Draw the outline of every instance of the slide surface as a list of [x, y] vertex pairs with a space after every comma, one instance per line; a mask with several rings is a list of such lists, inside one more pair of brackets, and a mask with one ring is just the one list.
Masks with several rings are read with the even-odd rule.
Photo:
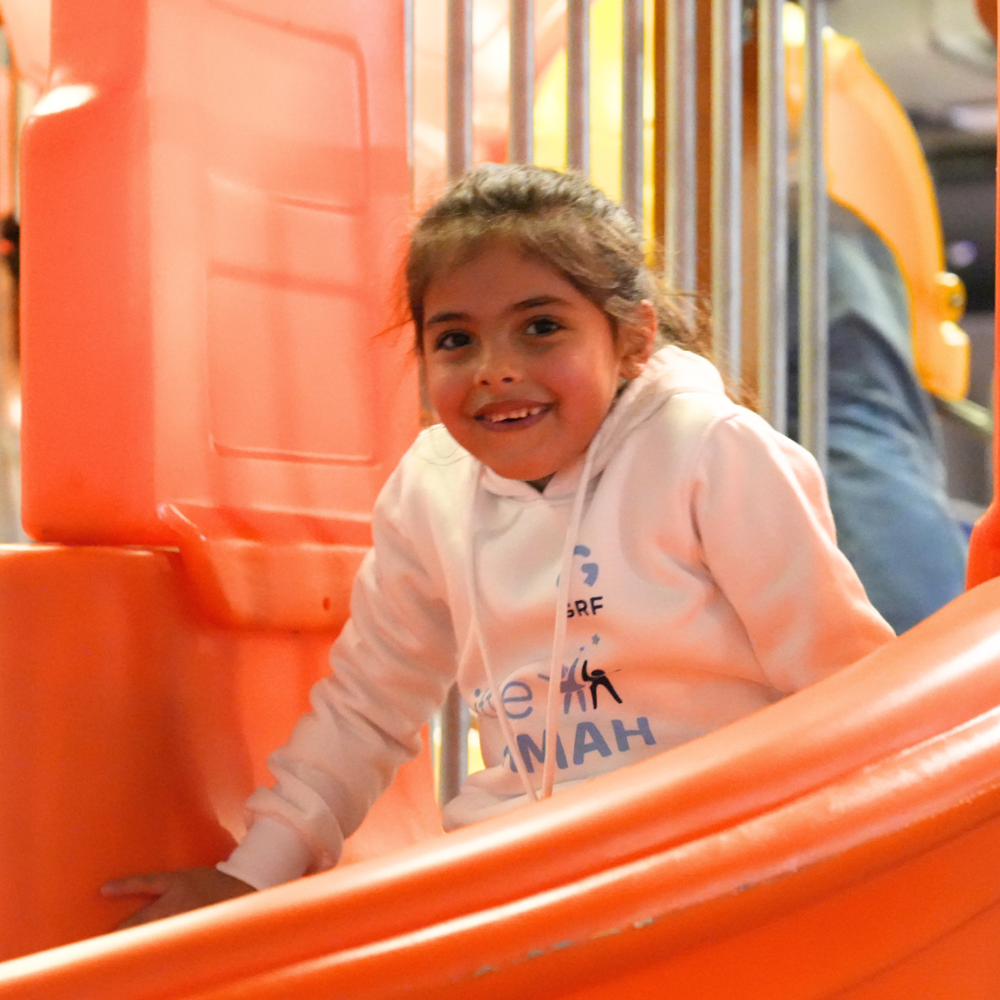
[[167, 921], [74, 944], [0, 964], [0, 987], [5, 998], [115, 998], [329, 997], [619, 997], [635, 991], [681, 997], [899, 997], [920, 995], [918, 984], [939, 983], [933, 997], [986, 998], [1000, 989], [1000, 971], [987, 944], [1000, 932], [1000, 874], [993, 860], [1000, 846], [999, 582], [983, 585], [857, 665], [734, 725], [538, 805], [386, 855]]

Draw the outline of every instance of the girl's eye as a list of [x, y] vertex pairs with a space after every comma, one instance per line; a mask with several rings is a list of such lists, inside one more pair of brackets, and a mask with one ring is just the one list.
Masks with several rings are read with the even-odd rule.
[[547, 317], [541, 317], [531, 321], [525, 328], [525, 333], [533, 337], [543, 337], [562, 329], [561, 325], [557, 320]]
[[442, 333], [435, 341], [435, 350], [452, 351], [467, 346], [472, 342], [472, 338], [467, 332], [459, 330], [453, 330]]

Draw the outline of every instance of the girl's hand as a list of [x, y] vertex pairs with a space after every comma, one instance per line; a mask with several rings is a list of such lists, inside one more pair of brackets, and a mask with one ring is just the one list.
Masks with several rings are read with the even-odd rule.
[[107, 898], [138, 897], [152, 897], [152, 901], [118, 925], [118, 929], [127, 928], [253, 892], [254, 888], [241, 880], [223, 873], [212, 867], [197, 867], [177, 871], [133, 876], [107, 883], [101, 887], [101, 894]]

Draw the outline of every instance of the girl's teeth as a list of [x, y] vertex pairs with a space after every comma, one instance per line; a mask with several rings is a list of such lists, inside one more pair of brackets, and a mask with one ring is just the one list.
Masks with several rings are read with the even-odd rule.
[[520, 419], [537, 414], [541, 411], [543, 407], [539, 406], [499, 415], [491, 416], [487, 418], [492, 422], [497, 422]]

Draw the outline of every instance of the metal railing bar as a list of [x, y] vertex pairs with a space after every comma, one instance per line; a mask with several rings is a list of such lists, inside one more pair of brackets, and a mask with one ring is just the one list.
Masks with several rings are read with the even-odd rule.
[[622, 21], [622, 106], [621, 185], [622, 205], [629, 211], [641, 231], [643, 225], [644, 165], [644, 0], [623, 0]]
[[447, 172], [449, 178], [455, 178], [468, 169], [472, 160], [472, 61], [473, 57], [472, 28], [473, 0], [448, 0], [447, 13], [447, 112]]
[[993, 440], [994, 428], [994, 417], [989, 409], [969, 399], [957, 400], [950, 400], [937, 396], [932, 396], [933, 401], [939, 413], [957, 422], [962, 428], [981, 441], [988, 443]]
[[590, 0], [567, 0], [567, 167], [589, 177], [590, 171]]
[[508, 161], [514, 163], [532, 163], [534, 156], [534, 81], [535, 67], [534, 44], [534, 0], [510, 0], [509, 16], [510, 24], [510, 69]]
[[826, 22], [826, 0], [805, 0], [803, 7], [805, 20], [804, 71], [804, 99], [799, 146], [799, 442], [812, 453], [825, 472], [827, 455], [827, 372], [828, 362], [827, 299], [827, 260], [828, 214], [824, 152], [823, 114], [824, 85], [823, 32]]
[[404, 0], [404, 65], [406, 96], [406, 127], [407, 161], [410, 173], [410, 187], [412, 192], [413, 183], [414, 155], [415, 88], [415, 72], [414, 51], [415, 39], [414, 0]]
[[785, 432], [787, 424], [787, 318], [788, 264], [788, 135], [785, 84], [785, 57], [782, 22], [784, 0], [759, 0], [758, 11], [758, 305], [757, 315], [759, 411], [778, 431]]
[[666, 187], [665, 199], [664, 248], [665, 279], [670, 289], [685, 292], [694, 292], [697, 282], [697, 146], [697, 13], [695, 0], [668, 0], [666, 28]]
[[742, 204], [742, 8], [740, 0], [712, 0], [712, 146], [711, 225], [712, 277], [711, 288], [713, 347], [716, 364], [731, 383], [739, 383], [742, 372], [741, 346], [742, 278], [741, 274]]
[[468, 744], [469, 710], [459, 692], [458, 685], [452, 685], [440, 713], [440, 746], [438, 794], [442, 807], [457, 796], [468, 773]]
[[[454, 179], [466, 171], [472, 164], [473, 41], [472, 30], [473, 0], [447, 0], [447, 79], [446, 110], [447, 126], [446, 149], [448, 178]], [[458, 688], [455, 684], [450, 690], [440, 715], [439, 802], [444, 805], [457, 795], [467, 772], [467, 716]]]

